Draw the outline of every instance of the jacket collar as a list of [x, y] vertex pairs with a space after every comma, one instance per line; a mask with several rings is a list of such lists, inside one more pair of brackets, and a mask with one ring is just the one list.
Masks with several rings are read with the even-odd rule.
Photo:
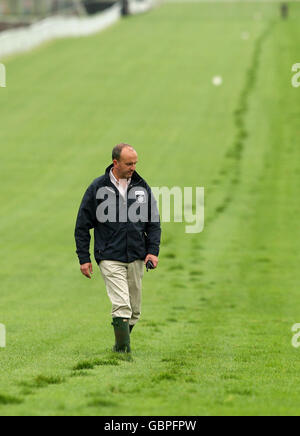
[[[142, 179], [140, 175], [135, 171], [134, 172], [131, 178], [131, 185], [139, 183]], [[110, 176], [109, 178], [110, 170], [115, 166], [112, 164], [106, 168], [105, 175], [106, 181], [110, 182]]]

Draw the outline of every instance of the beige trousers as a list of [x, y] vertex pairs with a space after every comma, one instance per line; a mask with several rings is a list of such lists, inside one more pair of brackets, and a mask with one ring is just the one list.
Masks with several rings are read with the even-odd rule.
[[144, 274], [144, 260], [138, 260], [131, 263], [127, 263], [105, 260], [100, 262], [99, 267], [105, 283], [108, 296], [112, 304], [112, 317], [120, 317], [130, 319], [129, 324], [134, 326], [138, 321], [141, 314], [142, 279]]

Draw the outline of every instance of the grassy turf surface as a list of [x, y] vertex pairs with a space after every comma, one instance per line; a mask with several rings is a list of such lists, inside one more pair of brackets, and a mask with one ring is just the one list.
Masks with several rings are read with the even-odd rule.
[[[299, 414], [299, 351], [291, 347], [291, 326], [300, 321], [298, 290], [300, 249], [298, 192], [300, 181], [299, 150], [296, 139], [299, 135], [300, 91], [291, 87], [291, 66], [298, 61], [300, 7], [293, 4], [291, 20], [283, 23], [278, 16], [278, 6], [257, 3], [244, 5], [168, 4], [145, 15], [132, 17], [93, 37], [58, 41], [7, 61], [7, 89], [0, 89], [1, 199], [1, 303], [0, 322], [7, 326], [7, 349], [0, 349], [0, 415], [189, 415], [212, 414]], [[152, 186], [204, 186], [206, 190], [206, 227], [201, 235], [186, 235], [183, 224], [164, 224], [160, 268], [144, 277], [143, 318], [132, 334], [133, 355], [131, 360], [113, 355], [109, 351], [113, 342], [109, 303], [100, 274], [94, 262], [94, 276], [91, 282], [80, 275], [74, 251], [73, 227], [80, 200], [86, 187], [109, 164], [111, 147], [121, 141], [132, 143], [139, 152], [139, 171]], [[213, 87], [211, 78], [221, 74], [225, 83], [220, 87]], [[240, 36], [246, 32], [250, 34], [247, 40]]]

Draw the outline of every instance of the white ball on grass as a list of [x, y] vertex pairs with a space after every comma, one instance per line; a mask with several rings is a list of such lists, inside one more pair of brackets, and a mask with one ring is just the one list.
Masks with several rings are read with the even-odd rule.
[[220, 76], [214, 76], [212, 80], [213, 85], [216, 86], [221, 86], [223, 83], [223, 78]]

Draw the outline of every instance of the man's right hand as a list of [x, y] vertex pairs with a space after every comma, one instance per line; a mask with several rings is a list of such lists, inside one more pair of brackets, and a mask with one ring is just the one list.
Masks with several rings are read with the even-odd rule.
[[81, 264], [80, 269], [83, 275], [90, 279], [91, 279], [91, 275], [93, 274], [93, 270], [92, 263], [87, 263], [82, 265]]

